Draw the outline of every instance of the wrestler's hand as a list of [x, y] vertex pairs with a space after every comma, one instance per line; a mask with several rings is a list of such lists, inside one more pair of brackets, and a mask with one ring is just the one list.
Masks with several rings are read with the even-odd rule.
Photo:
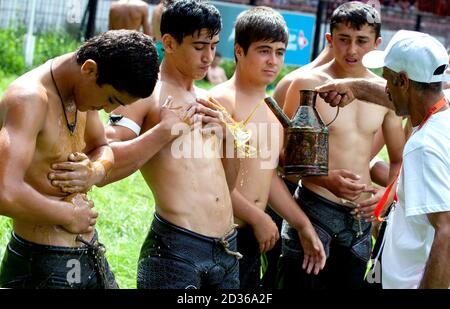
[[310, 177], [313, 183], [316, 183], [324, 187], [338, 197], [346, 199], [352, 201], [358, 198], [367, 186], [364, 184], [358, 183], [361, 177], [347, 170], [343, 169], [336, 169], [334, 170], [329, 170], [328, 176], [322, 176]]
[[93, 210], [94, 203], [87, 198], [86, 194], [74, 193], [76, 194], [71, 194], [63, 200], [73, 205], [73, 213], [71, 222], [68, 224], [61, 227], [73, 234], [80, 234], [92, 232], [94, 230], [98, 213]]
[[173, 97], [168, 96], [165, 101], [160, 110], [160, 121], [159, 125], [172, 137], [172, 139], [177, 137], [181, 135], [183, 131], [179, 126], [182, 125], [186, 126], [186, 121], [183, 121], [183, 112], [181, 112], [181, 107], [174, 107], [173, 102]]
[[367, 222], [371, 222], [375, 220], [374, 211], [379, 201], [382, 197], [386, 188], [379, 188], [372, 185], [364, 190], [364, 192], [369, 192], [373, 194], [371, 197], [358, 203], [358, 206], [354, 210], [354, 215], [356, 219], [364, 220]]
[[200, 98], [196, 98], [196, 104], [197, 102], [195, 113], [192, 118], [194, 122], [203, 124], [202, 133], [207, 135], [212, 134], [223, 136], [226, 129], [224, 122], [224, 117], [222, 111], [218, 110], [216, 105], [213, 103], [218, 102], [211, 98], [207, 100]]
[[326, 261], [326, 255], [324, 250], [323, 245], [315, 230], [313, 226], [309, 223], [297, 231], [304, 253], [304, 257], [302, 265], [302, 269], [304, 269], [309, 275], [312, 271], [316, 275], [324, 268]]
[[69, 193], [84, 193], [90, 190], [90, 188], [104, 178], [106, 171], [102, 163], [96, 161], [92, 162], [86, 154], [78, 152], [68, 155], [68, 161], [52, 164], [52, 170], [49, 172], [48, 177], [51, 181], [52, 185], [60, 188], [62, 192]]
[[355, 97], [351, 88], [351, 84], [352, 84], [351, 80], [341, 79], [336, 79], [323, 85], [315, 88], [315, 91], [317, 91], [322, 99], [333, 107], [338, 106], [343, 107], [347, 105], [353, 101]]
[[279, 238], [279, 232], [277, 226], [269, 215], [262, 211], [261, 210], [261, 215], [252, 225], [253, 232], [258, 243], [259, 244], [260, 252], [265, 252], [273, 248]]

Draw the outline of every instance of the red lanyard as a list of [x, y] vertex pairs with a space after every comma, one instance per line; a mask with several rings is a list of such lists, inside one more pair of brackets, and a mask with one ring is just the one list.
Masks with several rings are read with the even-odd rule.
[[[388, 197], [391, 195], [392, 188], [398, 177], [400, 173], [401, 165], [397, 171], [396, 175], [389, 185], [386, 189], [382, 197], [378, 203], [374, 211], [374, 214], [378, 221], [382, 221], [385, 219], [380, 217], [381, 212], [386, 206], [391, 204], [392, 200], [398, 201], [397, 196], [395, 192], [394, 193], [393, 199]], [[431, 116], [437, 112], [445, 106], [447, 102], [444, 95], [444, 97], [430, 107], [426, 115], [418, 127], [417, 131], [421, 129]], [[388, 198], [391, 202], [387, 204]]]

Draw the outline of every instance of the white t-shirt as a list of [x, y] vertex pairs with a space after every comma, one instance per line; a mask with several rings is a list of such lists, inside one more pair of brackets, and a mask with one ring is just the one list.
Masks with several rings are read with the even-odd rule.
[[450, 89], [446, 89], [445, 88], [444, 93], [448, 100], [450, 100]]
[[405, 145], [403, 156], [403, 164], [397, 187], [398, 204], [389, 216], [385, 237], [385, 243], [382, 256], [382, 282], [383, 288], [417, 288], [420, 283], [433, 241], [435, 232], [434, 228], [428, 221], [427, 214], [446, 211], [450, 211], [450, 109], [432, 115], [420, 130], [413, 128], [413, 134]]

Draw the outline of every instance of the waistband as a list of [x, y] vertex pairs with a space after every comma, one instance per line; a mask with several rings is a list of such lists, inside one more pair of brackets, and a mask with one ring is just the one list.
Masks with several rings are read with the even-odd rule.
[[301, 196], [302, 197], [307, 199], [319, 201], [323, 206], [328, 207], [345, 214], [349, 215], [352, 210], [351, 208], [347, 207], [329, 200], [323, 197], [303, 186], [299, 186], [295, 192], [294, 197], [295, 200], [299, 200]]
[[154, 232], [160, 234], [164, 234], [168, 230], [174, 232], [181, 233], [192, 238], [199, 240], [205, 241], [211, 243], [215, 243], [226, 240], [226, 241], [230, 241], [236, 238], [237, 232], [235, 226], [231, 226], [229, 231], [226, 232], [223, 237], [212, 237], [203, 235], [173, 224], [169, 222], [161, 217], [155, 212], [154, 215], [154, 219], [151, 228]]
[[[67, 254], [74, 254], [87, 253], [90, 248], [86, 245], [81, 243], [81, 247], [73, 247], [55, 246], [39, 244], [28, 241], [22, 238], [13, 231], [11, 237], [8, 247], [19, 253], [24, 254], [34, 252], [44, 253]], [[93, 237], [92, 242], [96, 241], [99, 238], [96, 230]]]

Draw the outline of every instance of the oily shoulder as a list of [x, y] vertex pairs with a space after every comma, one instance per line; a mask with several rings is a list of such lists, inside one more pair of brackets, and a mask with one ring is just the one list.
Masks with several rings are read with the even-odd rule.
[[0, 109], [1, 121], [4, 122], [4, 117], [7, 113], [8, 119], [18, 118], [15, 120], [20, 122], [24, 119], [32, 117], [38, 121], [44, 119], [49, 107], [49, 98], [48, 91], [39, 80], [31, 80], [23, 78], [20, 78], [15, 81], [6, 89], [3, 97], [0, 103]]

